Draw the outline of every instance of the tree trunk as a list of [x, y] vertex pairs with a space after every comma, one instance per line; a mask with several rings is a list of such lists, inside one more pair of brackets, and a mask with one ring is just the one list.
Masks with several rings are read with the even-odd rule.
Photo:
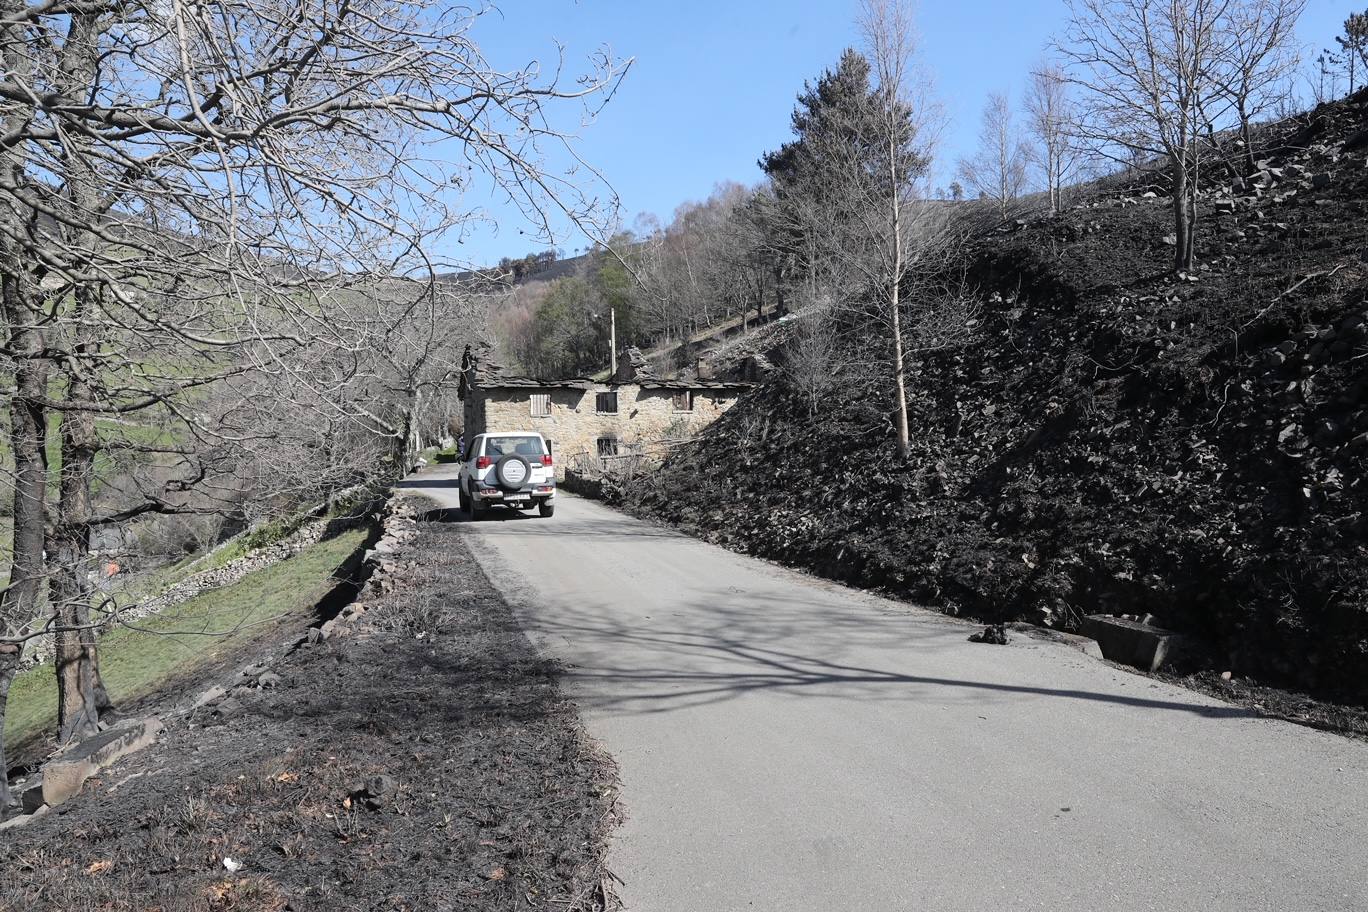
[[[2, 596], [5, 610], [1, 616], [7, 624], [25, 624], [32, 620], [38, 605], [44, 580], [44, 531], [47, 485], [46, 424], [47, 412], [43, 402], [47, 384], [47, 362], [40, 357], [43, 341], [41, 331], [34, 327], [21, 325], [11, 334], [11, 345], [19, 357], [15, 368], [16, 394], [10, 404], [10, 443], [14, 465], [12, 556], [9, 587]], [[7, 313], [12, 324], [30, 319], [29, 314]], [[12, 277], [5, 276], [4, 285], [17, 284]], [[12, 290], [5, 288], [5, 297]]]
[[885, 127], [888, 159], [887, 168], [890, 215], [891, 268], [889, 274], [889, 295], [896, 415], [897, 453], [900, 460], [906, 460], [910, 452], [910, 440], [901, 316], [900, 286], [905, 267], [901, 213], [901, 185], [896, 140], [897, 132], [893, 124], [894, 113], [886, 109], [884, 115], [890, 119]]
[[1191, 266], [1191, 237], [1189, 220], [1188, 195], [1189, 191], [1187, 167], [1184, 152], [1175, 152], [1172, 156], [1172, 206], [1174, 221], [1175, 249], [1174, 271], [1180, 273]]
[[81, 547], [80, 536], [66, 531], [60, 541], [54, 541], [55, 551], [52, 556], [59, 566], [53, 580], [52, 593], [58, 625], [56, 637], [55, 664], [59, 695], [58, 708], [58, 739], [63, 744], [97, 733], [100, 709], [102, 687], [98, 684], [95, 672], [95, 633], [90, 627], [89, 596], [85, 576], [87, 552]]
[[[49, 552], [53, 565], [51, 595], [58, 623], [55, 658], [59, 697], [58, 713], [59, 739], [63, 743], [97, 733], [100, 713], [111, 706], [98, 671], [97, 634], [91, 623], [90, 549], [91, 491], [98, 440], [92, 411], [76, 407], [64, 413], [60, 433], [63, 457], [57, 514]], [[81, 375], [83, 346], [77, 346], [68, 377], [67, 402], [74, 406], [89, 406], [92, 400], [89, 382]], [[87, 314], [90, 308], [78, 305], [80, 311]], [[78, 299], [87, 296], [78, 291]]]
[[[43, 541], [47, 472], [45, 448], [46, 414], [42, 402], [47, 382], [46, 362], [41, 356], [45, 342], [27, 298], [32, 261], [16, 240], [26, 236], [30, 214], [15, 208], [13, 196], [0, 203], [0, 218], [5, 224], [0, 236], [0, 304], [9, 333], [8, 346], [13, 365], [15, 395], [8, 404], [10, 441], [14, 469], [12, 554], [9, 585], [0, 591], [0, 635], [13, 636], [23, 635], [36, 616], [44, 573]], [[0, 52], [8, 77], [25, 84], [32, 69], [23, 22], [23, 0], [0, 0], [0, 14], [8, 24], [0, 26]], [[0, 657], [0, 732], [2, 736], [9, 687], [17, 668], [19, 649], [6, 646]], [[21, 150], [9, 149], [0, 154], [0, 178], [19, 188], [27, 183]], [[21, 129], [33, 114], [25, 105], [9, 105], [2, 124], [7, 131]], [[0, 818], [8, 811], [9, 795], [3, 740], [0, 736]]]
[[786, 306], [782, 282], [781, 268], [777, 265], [772, 268], [776, 286], [776, 307], [775, 318], [781, 317], [786, 314]]
[[1244, 168], [1245, 177], [1253, 174], [1256, 166], [1250, 119], [1242, 99], [1237, 108], [1240, 124], [1241, 137], [1244, 144]]
[[897, 452], [900, 459], [907, 459], [910, 452], [910, 438], [902, 332], [901, 328], [899, 290], [896, 281], [891, 288], [893, 357], [896, 415]]
[[[7, 250], [0, 285], [6, 318], [12, 328], [10, 346], [15, 355], [16, 394], [10, 403], [10, 444], [14, 462], [12, 554], [9, 585], [0, 594], [0, 634], [21, 635], [27, 632], [30, 624], [36, 617], [45, 578], [44, 543], [47, 479], [46, 438], [46, 410], [42, 401], [47, 387], [47, 362], [40, 357], [43, 346], [42, 332], [30, 323], [33, 318], [25, 306], [17, 265], [11, 251]], [[0, 735], [3, 729], [9, 685], [17, 669], [19, 651], [16, 646], [0, 654]], [[0, 792], [0, 818], [6, 812], [9, 798], [4, 752], [0, 744], [0, 778], [6, 781]]]
[[[892, 204], [893, 267], [889, 290], [895, 395], [897, 450], [898, 458], [905, 461], [910, 453], [910, 437], [906, 385], [905, 357], [901, 321], [900, 282], [903, 270], [903, 257], [899, 203], [895, 192]], [[894, 186], [896, 192], [896, 180]]]
[[[94, 416], [93, 372], [99, 369], [91, 360], [92, 328], [98, 321], [98, 292], [88, 285], [80, 285], [74, 293], [74, 337], [70, 341], [70, 356], [64, 363], [67, 383], [65, 401], [73, 407], [64, 411], [61, 424], [62, 470], [50, 555], [53, 559], [51, 597], [58, 624], [54, 665], [58, 682], [59, 740], [63, 743], [97, 733], [100, 713], [111, 707], [98, 670], [97, 633], [91, 618], [90, 547], [94, 466], [99, 445]], [[73, 227], [88, 223], [98, 209], [98, 176], [93, 168], [91, 143], [87, 137], [75, 134], [64, 146], [65, 194]], [[75, 95], [95, 78], [99, 14], [72, 16], [62, 54], [62, 71], [69, 80], [68, 92]], [[94, 253], [96, 242], [91, 232], [70, 227], [64, 232], [71, 249]]]
[[[18, 647], [0, 647], [0, 666], [0, 733], [4, 732], [8, 692], [17, 670], [19, 654]], [[11, 804], [11, 797], [8, 779], [8, 767], [3, 736], [0, 738], [0, 822], [6, 818]]]
[[1062, 210], [1062, 192], [1063, 186], [1064, 170], [1061, 151], [1057, 149], [1053, 152], [1054, 158], [1054, 167], [1053, 194], [1054, 208], [1056, 213]]
[[1046, 156], [1046, 165], [1047, 189], [1051, 214], [1058, 214], [1060, 210], [1058, 191], [1058, 180], [1056, 172], [1056, 154], [1052, 141], [1047, 141]]
[[1188, 187], [1186, 229], [1187, 233], [1185, 247], [1185, 260], [1184, 269], [1189, 272], [1194, 268], [1196, 259], [1195, 250], [1196, 229], [1198, 220], [1196, 190], [1195, 182], [1190, 182]]

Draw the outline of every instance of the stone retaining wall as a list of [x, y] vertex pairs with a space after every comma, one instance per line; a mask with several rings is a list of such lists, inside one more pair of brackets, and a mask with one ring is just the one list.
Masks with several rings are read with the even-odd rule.
[[341, 609], [337, 615], [310, 631], [306, 642], [317, 643], [332, 638], [347, 636], [353, 632], [371, 605], [387, 598], [394, 587], [394, 578], [396, 574], [411, 566], [413, 562], [399, 563], [396, 558], [402, 547], [418, 534], [416, 527], [419, 505], [414, 498], [397, 493], [389, 499], [381, 516], [379, 538], [363, 557], [365, 583], [354, 600]]
[[[120, 623], [130, 623], [159, 613], [209, 591], [237, 583], [253, 572], [266, 568], [295, 555], [320, 541], [331, 521], [327, 519], [317, 519], [308, 522], [295, 532], [283, 540], [257, 549], [218, 568], [194, 574], [176, 583], [156, 596], [121, 608], [102, 625], [101, 633]], [[30, 641], [20, 665], [21, 670], [48, 662], [52, 657], [55, 647], [54, 636], [46, 635]]]

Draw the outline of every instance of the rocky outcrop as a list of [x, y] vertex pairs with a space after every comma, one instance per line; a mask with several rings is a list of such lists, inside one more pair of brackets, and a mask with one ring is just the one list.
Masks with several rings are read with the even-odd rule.
[[151, 745], [165, 728], [162, 721], [154, 716], [146, 719], [127, 722], [71, 745], [46, 762], [33, 780], [16, 783], [21, 800], [23, 815], [5, 822], [2, 826], [19, 826], [48, 809], [64, 804], [80, 794], [86, 781], [123, 758]]

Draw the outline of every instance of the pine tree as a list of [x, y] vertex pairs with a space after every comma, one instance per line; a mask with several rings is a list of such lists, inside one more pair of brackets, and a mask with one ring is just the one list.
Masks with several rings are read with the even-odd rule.
[[1343, 34], [1335, 38], [1341, 52], [1333, 58], [1346, 70], [1349, 82], [1349, 93], [1353, 94], [1358, 86], [1359, 67], [1368, 72], [1368, 9], [1360, 13], [1351, 13], [1346, 19], [1343, 26]]
[[815, 84], [805, 84], [792, 115], [793, 140], [761, 158], [759, 164], [770, 179], [774, 191], [768, 220], [772, 243], [781, 250], [786, 267], [793, 269], [812, 297], [855, 292], [863, 270], [851, 270], [849, 253], [868, 244], [869, 218], [851, 202], [877, 200], [895, 191], [884, 184], [890, 154], [899, 157], [897, 172], [913, 180], [925, 173], [929, 163], [914, 147], [917, 134], [910, 109], [895, 106], [896, 140], [890, 153], [879, 90], [871, 84], [870, 60], [854, 49], [845, 50], [835, 70], [825, 71]]
[[865, 57], [853, 48], [845, 50], [836, 69], [824, 72], [814, 85], [806, 82], [790, 119], [795, 139], [762, 157], [759, 164], [771, 181], [773, 210], [766, 217], [772, 244], [779, 250], [783, 271], [794, 271], [811, 288], [836, 281], [834, 277], [822, 275], [825, 247], [841, 234], [842, 202], [830, 177], [838, 165], [832, 158], [861, 155], [871, 145], [868, 133], [873, 112], [871, 104], [870, 67]]

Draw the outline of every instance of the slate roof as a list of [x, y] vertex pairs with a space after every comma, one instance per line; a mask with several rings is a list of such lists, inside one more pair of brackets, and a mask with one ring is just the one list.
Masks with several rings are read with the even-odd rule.
[[481, 374], [478, 378], [478, 385], [485, 389], [516, 388], [553, 388], [590, 389], [603, 385], [587, 378], [562, 378], [558, 379], [512, 376], [506, 376], [498, 374]]
[[471, 379], [481, 389], [576, 389], [580, 390], [609, 389], [634, 384], [646, 389], [685, 391], [693, 390], [737, 391], [751, 388], [754, 383], [743, 381], [723, 381], [700, 379], [667, 379], [658, 377], [649, 362], [639, 349], [629, 348], [624, 354], [620, 376], [606, 381], [598, 381], [587, 377], [553, 378], [505, 375], [502, 366], [492, 359], [488, 345], [482, 346], [478, 357], [469, 347], [464, 357], [460, 394], [463, 400], [467, 391], [467, 384]]
[[601, 382], [586, 378], [564, 378], [556, 379], [497, 375], [480, 375], [478, 385], [484, 389], [529, 388], [590, 389], [609, 389], [622, 386], [637, 385], [644, 389], [689, 390], [740, 390], [752, 387], [753, 383], [740, 381], [678, 380], [611, 381]]
[[679, 380], [654, 380], [642, 381], [638, 384], [644, 389], [693, 390], [742, 390], [751, 388], [755, 384], [744, 381], [722, 381], [694, 379], [690, 380], [681, 379]]

